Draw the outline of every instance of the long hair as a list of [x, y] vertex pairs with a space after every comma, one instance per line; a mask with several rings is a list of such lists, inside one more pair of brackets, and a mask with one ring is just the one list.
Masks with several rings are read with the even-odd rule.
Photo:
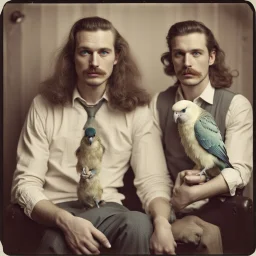
[[[164, 53], [161, 57], [161, 61], [163, 64], [165, 73], [170, 76], [175, 76], [175, 73], [171, 55], [172, 51], [172, 40], [177, 36], [181, 36], [186, 35], [192, 33], [200, 33], [205, 35], [206, 39], [206, 44], [209, 54], [214, 50], [216, 54], [214, 65], [209, 66], [209, 78], [211, 83], [213, 87], [218, 88], [227, 88], [231, 86], [233, 79], [233, 77], [238, 76], [232, 74], [225, 64], [225, 53], [220, 47], [213, 34], [211, 30], [202, 23], [197, 21], [191, 20], [187, 21], [179, 22], [174, 24], [169, 30], [166, 38], [169, 51]], [[175, 83], [179, 84], [179, 80]]]
[[108, 20], [98, 17], [89, 17], [78, 20], [72, 27], [67, 41], [57, 57], [55, 68], [53, 74], [46, 80], [42, 84], [41, 92], [52, 104], [65, 104], [71, 101], [74, 88], [75, 88], [77, 80], [77, 76], [75, 68], [74, 58], [76, 46], [76, 34], [81, 31], [96, 31], [101, 30], [106, 31], [111, 30], [114, 36], [114, 45], [115, 53], [118, 54], [118, 61], [116, 65], [114, 65], [112, 73], [108, 80], [108, 88], [107, 92], [109, 97], [109, 102], [112, 108], [127, 112], [134, 110], [138, 106], [142, 106], [148, 104], [150, 100], [150, 95], [140, 86], [141, 75], [137, 66], [131, 55], [128, 43], [119, 33]]

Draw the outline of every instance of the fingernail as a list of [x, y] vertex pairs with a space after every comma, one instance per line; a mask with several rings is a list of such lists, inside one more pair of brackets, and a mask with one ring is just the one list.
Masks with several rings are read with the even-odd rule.
[[107, 248], [111, 248], [111, 244], [109, 243], [106, 244]]

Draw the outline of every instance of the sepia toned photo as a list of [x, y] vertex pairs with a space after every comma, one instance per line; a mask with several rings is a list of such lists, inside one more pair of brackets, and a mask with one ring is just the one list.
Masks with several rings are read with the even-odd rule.
[[250, 255], [255, 251], [253, 213], [253, 39], [254, 10], [248, 2], [235, 3], [114, 3], [7, 3], [3, 9], [3, 210], [2, 240], [3, 250], [7, 255], [19, 254], [48, 255], [63, 254], [131, 254], [135, 255], [146, 254], [182, 255], [201, 254], [241, 254]]

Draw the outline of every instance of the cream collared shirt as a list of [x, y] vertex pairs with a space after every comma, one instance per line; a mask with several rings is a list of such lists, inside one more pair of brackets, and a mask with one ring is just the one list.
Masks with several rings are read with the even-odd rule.
[[[77, 200], [76, 190], [80, 175], [76, 171], [76, 160], [75, 152], [79, 145], [84, 133], [83, 127], [87, 119], [87, 113], [77, 99], [81, 97], [75, 88], [72, 103], [65, 106], [52, 106], [40, 95], [36, 96], [32, 103], [18, 143], [17, 156], [17, 166], [14, 174], [12, 188], [12, 202], [20, 204], [26, 214], [31, 218], [31, 212], [38, 201], [45, 199], [57, 203], [68, 201]], [[131, 164], [135, 174], [134, 184], [137, 188], [137, 193], [141, 200], [146, 211], [151, 200], [157, 197], [163, 197], [169, 200], [172, 183], [169, 177], [160, 138], [154, 125], [152, 115], [148, 106], [140, 107], [129, 113], [124, 113], [109, 107], [107, 95], [103, 95], [106, 100], [96, 114], [95, 123], [97, 131], [106, 150], [103, 156], [100, 179], [103, 190], [103, 200], [120, 203], [124, 196], [116, 190], [123, 185], [123, 176]]]
[[[236, 94], [233, 98], [227, 113], [225, 123], [226, 130], [225, 139], [225, 144], [230, 162], [234, 168], [226, 168], [221, 172], [229, 188], [231, 195], [234, 195], [237, 188], [242, 188], [247, 185], [250, 179], [252, 171], [253, 161], [252, 153], [253, 151], [253, 114], [251, 104], [245, 97], [240, 94]], [[200, 106], [204, 100], [205, 101], [210, 104], [214, 104], [213, 103], [215, 89], [209, 82], [208, 85], [199, 97], [195, 98], [193, 102]], [[154, 123], [158, 131], [159, 136], [162, 138], [162, 133], [159, 122], [159, 116], [156, 104], [159, 93], [157, 93], [153, 98], [151, 102], [150, 107], [154, 117]], [[184, 99], [181, 89], [179, 86], [175, 98], [175, 102]]]

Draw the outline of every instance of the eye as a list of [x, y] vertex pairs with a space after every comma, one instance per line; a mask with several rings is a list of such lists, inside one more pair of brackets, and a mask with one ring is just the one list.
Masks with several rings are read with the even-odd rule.
[[175, 52], [174, 53], [174, 57], [179, 57], [183, 56], [183, 52], [179, 51]]
[[197, 57], [201, 55], [201, 53], [202, 52], [196, 51], [191, 54], [195, 57]]
[[80, 55], [85, 56], [90, 54], [91, 53], [87, 50], [81, 50], [80, 53]]
[[109, 51], [105, 50], [101, 50], [100, 53], [101, 56], [105, 56], [109, 54]]
[[180, 111], [183, 113], [187, 112], [186, 111], [186, 108], [185, 108]]

